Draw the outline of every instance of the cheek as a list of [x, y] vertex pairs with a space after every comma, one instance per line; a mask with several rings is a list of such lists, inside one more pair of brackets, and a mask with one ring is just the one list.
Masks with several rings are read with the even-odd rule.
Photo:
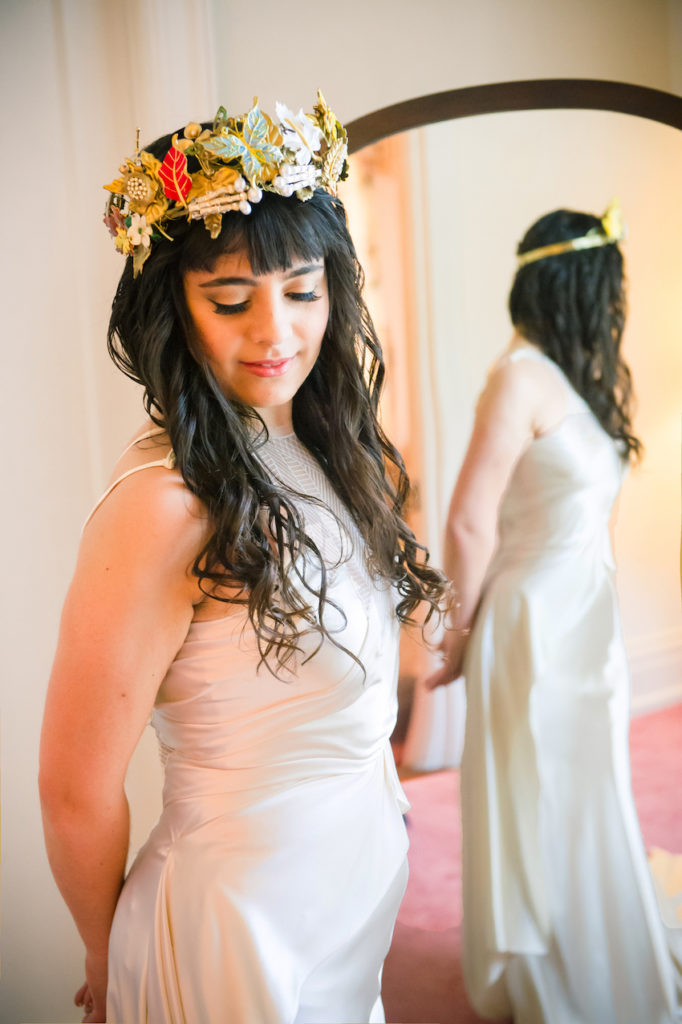
[[328, 298], [324, 301], [320, 300], [319, 307], [316, 318], [313, 332], [318, 346], [320, 346], [328, 325], [330, 308]]
[[327, 318], [320, 318], [308, 335], [310, 353], [316, 360], [321, 349], [326, 331], [327, 323]]
[[216, 346], [210, 331], [206, 330], [206, 325], [202, 323], [201, 318], [194, 318], [194, 331], [195, 345], [200, 354], [209, 359], [213, 357], [216, 353]]
[[316, 309], [313, 313], [310, 309], [306, 315], [299, 317], [292, 325], [292, 332], [309, 352], [318, 348], [325, 333], [327, 321], [326, 316], [322, 314]]
[[194, 321], [197, 346], [207, 358], [224, 360], [229, 357], [235, 346], [230, 328], [229, 322], [224, 322], [213, 315], [196, 317]]
[[202, 356], [206, 357], [210, 356], [212, 349], [210, 332], [207, 328], [206, 317], [194, 307], [191, 301], [187, 301], [187, 308], [188, 318], [186, 329], [188, 347], [194, 358], [198, 359]]

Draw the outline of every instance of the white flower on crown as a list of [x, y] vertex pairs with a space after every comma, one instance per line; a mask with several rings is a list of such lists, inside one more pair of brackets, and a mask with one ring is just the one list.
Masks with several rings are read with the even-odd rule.
[[136, 213], [132, 213], [130, 219], [131, 223], [127, 230], [127, 234], [132, 246], [136, 246], [142, 244], [144, 248], [149, 248], [151, 239], [152, 230], [152, 226], [147, 224], [145, 216]]
[[284, 146], [295, 154], [296, 165], [302, 166], [310, 163], [314, 152], [318, 152], [325, 135], [321, 129], [300, 109], [298, 114], [294, 114], [285, 104], [276, 101], [276, 110]]

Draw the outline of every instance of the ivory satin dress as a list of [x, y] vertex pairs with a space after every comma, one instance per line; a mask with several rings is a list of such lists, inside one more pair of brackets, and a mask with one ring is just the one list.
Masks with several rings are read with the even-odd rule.
[[513, 1017], [517, 1024], [670, 1024], [678, 1019], [672, 966], [631, 793], [628, 749], [629, 677], [619, 618], [608, 530], [611, 509], [622, 482], [623, 464], [613, 442], [555, 364], [528, 345], [502, 357], [544, 359], [561, 377], [567, 390], [568, 412], [556, 430], [532, 441], [517, 463], [500, 507], [498, 549], [489, 570], [465, 662], [467, 717], [461, 779], [463, 846], [463, 971], [472, 1004], [486, 1018]]
[[[335, 638], [355, 658], [313, 632], [304, 638], [305, 654], [281, 680], [260, 666], [253, 630], [244, 614], [193, 623], [159, 690], [152, 717], [165, 764], [162, 816], [129, 871], [118, 903], [111, 934], [107, 1020], [112, 1024], [302, 1024], [309, 1022], [382, 1021], [381, 971], [406, 883], [406, 833], [402, 815], [408, 807], [399, 784], [389, 743], [397, 712], [398, 629], [392, 588], [370, 578], [363, 559], [361, 538], [319, 466], [294, 435], [273, 437], [257, 452], [270, 473], [296, 491], [322, 502], [295, 499], [331, 573], [327, 623]], [[299, 561], [289, 569], [315, 579], [316, 569]]]

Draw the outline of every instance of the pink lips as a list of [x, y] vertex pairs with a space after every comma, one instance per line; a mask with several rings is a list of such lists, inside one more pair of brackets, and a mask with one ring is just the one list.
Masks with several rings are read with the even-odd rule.
[[274, 377], [282, 375], [287, 371], [293, 360], [293, 356], [288, 358], [275, 360], [267, 360], [256, 362], [242, 362], [242, 364], [248, 372], [261, 377]]

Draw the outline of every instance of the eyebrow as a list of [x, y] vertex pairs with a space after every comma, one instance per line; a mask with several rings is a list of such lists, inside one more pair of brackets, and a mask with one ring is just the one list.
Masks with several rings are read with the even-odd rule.
[[[228, 276], [230, 277], [217, 277], [210, 280], [199, 285], [200, 288], [205, 288], [229, 285], [240, 285], [255, 286], [259, 282], [257, 277]], [[324, 268], [324, 262], [317, 262], [310, 264], [305, 264], [288, 271], [284, 276], [284, 280], [290, 280], [302, 276]]]

